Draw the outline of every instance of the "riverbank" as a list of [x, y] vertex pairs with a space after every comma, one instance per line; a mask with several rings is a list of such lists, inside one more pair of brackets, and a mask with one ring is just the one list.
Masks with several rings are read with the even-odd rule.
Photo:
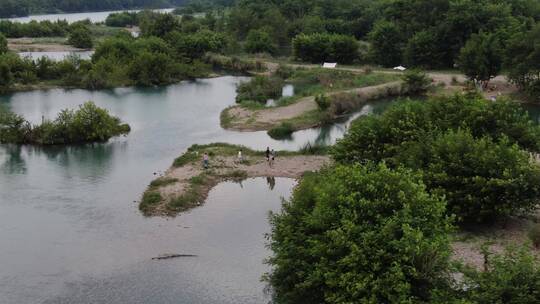
[[[248, 132], [254, 131], [269, 130], [283, 124], [289, 124], [293, 131], [315, 127], [320, 125], [327, 120], [331, 120], [336, 118], [325, 115], [327, 111], [319, 109], [314, 96], [308, 96], [300, 99], [294, 103], [286, 106], [266, 108], [262, 109], [250, 109], [237, 104], [222, 111], [221, 118], [221, 124], [225, 129]], [[400, 80], [379, 85], [332, 92], [325, 94], [329, 99], [331, 103], [347, 102], [347, 107], [356, 108], [369, 101], [399, 95], [403, 92]]]
[[79, 49], [67, 44], [67, 38], [61, 37], [51, 38], [12, 38], [8, 39], [8, 47], [11, 51], [18, 52], [70, 52], [85, 51], [85, 49]]
[[[271, 167], [267, 162], [264, 151], [255, 151], [241, 146], [219, 143], [206, 145], [195, 145], [189, 148], [187, 152], [175, 160], [172, 167], [161, 176], [150, 183], [139, 204], [139, 209], [147, 216], [174, 216], [181, 212], [185, 211], [203, 204], [210, 190], [220, 182], [229, 181], [241, 181], [248, 178], [259, 177], [266, 177], [270, 178], [283, 177], [297, 179], [307, 172], [317, 171], [325, 165], [330, 164], [330, 158], [317, 149], [310, 150], [306, 149], [298, 152], [278, 151], [276, 159]], [[209, 154], [209, 168], [204, 170], [201, 160], [205, 152]], [[238, 161], [237, 152], [242, 151], [243, 161]]]

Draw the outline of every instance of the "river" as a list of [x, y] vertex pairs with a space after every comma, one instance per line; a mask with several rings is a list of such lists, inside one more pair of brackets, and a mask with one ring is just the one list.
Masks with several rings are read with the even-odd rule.
[[[65, 20], [70, 23], [89, 19], [93, 23], [104, 22], [110, 13], [117, 13], [126, 11], [131, 12], [137, 12], [141, 10], [120, 10], [118, 11], [91, 12], [79, 13], [50, 14], [40, 15], [33, 15], [25, 17], [7, 18], [2, 20], [9, 20], [15, 22], [27, 23], [34, 20], [37, 21], [44, 21], [48, 20], [53, 22], [59, 20]], [[171, 9], [158, 9], [152, 10], [158, 12], [171, 12], [175, 9], [169, 8]]]
[[[274, 141], [263, 132], [244, 133], [227, 131], [219, 127], [219, 115], [222, 109], [234, 103], [236, 84], [246, 78], [229, 76], [181, 83], [165, 87], [140, 89], [131, 88], [97, 91], [55, 89], [46, 91], [23, 92], [1, 97], [0, 102], [35, 123], [41, 122], [42, 117], [53, 119], [62, 108], [73, 108], [90, 99], [130, 124], [133, 131], [126, 137], [117, 138], [107, 143], [62, 147], [0, 146], [0, 303], [251, 303], [267, 303], [269, 298], [264, 291], [266, 285], [259, 280], [267, 269], [262, 260], [271, 254], [264, 246], [264, 233], [268, 232], [267, 214], [271, 210], [279, 210], [282, 197], [288, 197], [295, 181], [277, 178], [273, 190], [263, 178], [247, 180], [241, 184], [224, 183], [212, 190], [206, 204], [174, 219], [146, 218], [141, 215], [136, 202], [156, 173], [165, 171], [174, 159], [195, 143], [227, 142], [246, 145], [253, 148], [297, 149], [308, 142], [331, 143], [344, 134], [350, 118], [331, 126], [297, 132], [289, 141]], [[367, 104], [356, 115], [378, 112], [388, 105], [389, 100]], [[164, 253], [194, 254], [198, 257], [156, 261], [150, 259]]]

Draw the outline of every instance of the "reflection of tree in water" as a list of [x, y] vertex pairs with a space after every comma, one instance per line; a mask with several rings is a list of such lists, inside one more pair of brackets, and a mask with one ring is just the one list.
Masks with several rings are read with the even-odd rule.
[[30, 152], [37, 156], [44, 155], [48, 160], [57, 164], [59, 168], [63, 169], [70, 175], [74, 174], [90, 178], [99, 178], [105, 175], [110, 171], [113, 154], [119, 150], [125, 150], [127, 147], [127, 142], [121, 142], [117, 142], [61, 146], [32, 146]]
[[272, 190], [274, 189], [275, 185], [275, 177], [267, 177], [267, 182], [269, 186], [269, 189]]
[[5, 155], [2, 162], [1, 167], [3, 173], [10, 174], [22, 174], [26, 173], [27, 169], [26, 162], [22, 155], [22, 145], [17, 145], [9, 144], [7, 145], [0, 145], [0, 151], [1, 151], [0, 155]]

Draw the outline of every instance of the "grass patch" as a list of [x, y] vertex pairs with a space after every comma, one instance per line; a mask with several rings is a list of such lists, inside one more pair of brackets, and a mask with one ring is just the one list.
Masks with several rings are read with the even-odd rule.
[[222, 128], [228, 128], [232, 125], [233, 119], [233, 117], [229, 114], [229, 110], [233, 107], [232, 106], [223, 110], [220, 114], [220, 124]]
[[376, 85], [399, 80], [401, 76], [397, 75], [384, 73], [356, 73], [351, 71], [335, 70], [329, 69], [316, 68], [312, 69], [297, 69], [287, 80], [287, 82], [293, 84], [295, 88], [295, 95], [304, 96], [311, 96], [325, 93], [335, 91], [353, 88], [358, 88]]
[[178, 182], [178, 180], [177, 178], [173, 178], [161, 177], [159, 178], [154, 180], [150, 183], [150, 187], [153, 188], [157, 188], [161, 187]]
[[250, 100], [243, 100], [245, 101], [241, 101], [240, 106], [243, 108], [251, 110], [258, 110], [266, 108], [265, 103], [258, 102]]
[[294, 131], [293, 125], [292, 124], [287, 122], [284, 122], [279, 125], [271, 129], [267, 132], [270, 137], [274, 139], [286, 139], [291, 138], [291, 136]]
[[187, 150], [189, 151], [185, 153], [179, 157], [174, 160], [173, 165], [175, 167], [180, 167], [190, 163], [198, 159], [199, 157], [199, 155], [195, 152], [197, 151], [191, 151]]
[[162, 201], [162, 197], [160, 193], [156, 191], [147, 190], [143, 195], [142, 199], [139, 205], [139, 209], [145, 213], [147, 213], [153, 205], [155, 205]]
[[227, 173], [221, 176], [222, 178], [236, 180], [243, 180], [247, 178], [248, 177], [247, 172], [240, 170], [234, 170], [232, 171]]

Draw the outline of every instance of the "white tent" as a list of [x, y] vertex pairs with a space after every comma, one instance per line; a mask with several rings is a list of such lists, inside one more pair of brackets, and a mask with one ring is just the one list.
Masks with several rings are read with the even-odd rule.
[[395, 67], [392, 69], [402, 71], [406, 70], [406, 68], [400, 65], [400, 66]]
[[323, 63], [323, 68], [327, 68], [331, 69], [336, 68], [337, 64], [338, 63], [325, 63], [327, 62]]

